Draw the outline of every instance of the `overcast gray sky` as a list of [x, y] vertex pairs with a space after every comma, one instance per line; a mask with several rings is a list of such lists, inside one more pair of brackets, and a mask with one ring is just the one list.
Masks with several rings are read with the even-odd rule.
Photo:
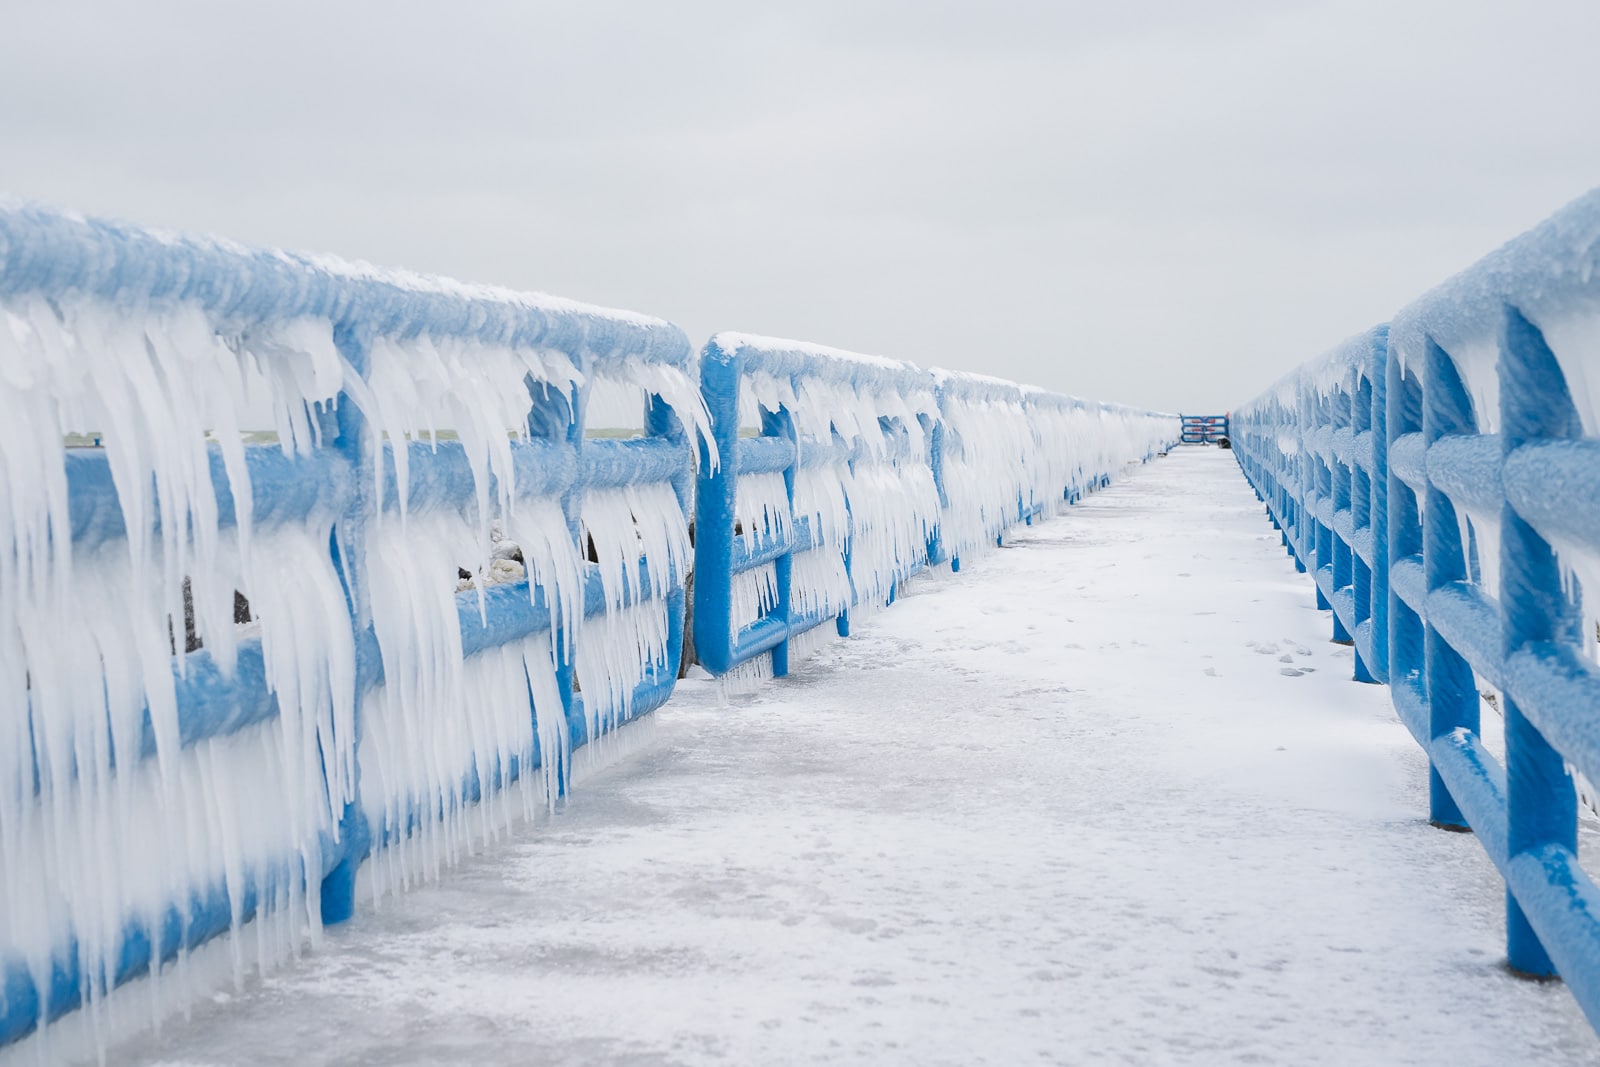
[[0, 0], [0, 190], [102, 214], [571, 296], [673, 318], [698, 342], [720, 328], [784, 335], [1172, 410], [1215, 410], [1246, 400], [1288, 367], [1387, 317], [1407, 300], [1600, 182], [1600, 3], [1340, 0], [999, 3], [819, 0], [803, 3], [299, 2]]

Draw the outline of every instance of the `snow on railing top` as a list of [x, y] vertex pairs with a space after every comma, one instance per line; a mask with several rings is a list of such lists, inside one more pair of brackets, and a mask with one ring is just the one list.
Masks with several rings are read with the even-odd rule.
[[0, 199], [0, 298], [35, 293], [92, 297], [126, 311], [195, 306], [223, 326], [307, 317], [332, 321], [356, 320], [378, 333], [404, 338], [426, 332], [436, 337], [456, 337], [484, 344], [551, 349], [609, 361], [638, 357], [687, 369], [693, 350], [680, 328], [661, 319], [555, 297], [377, 267], [321, 254], [310, 255], [255, 247], [216, 238], [173, 234]]
[[1449, 353], [1473, 400], [1481, 430], [1491, 433], [1498, 429], [1499, 409], [1495, 363], [1504, 307], [1513, 307], [1540, 331], [1559, 364], [1587, 435], [1600, 435], [1600, 192], [1599, 188], [1583, 196], [1548, 219], [1429, 292], [1397, 313], [1391, 325], [1391, 340], [1403, 369], [1421, 368], [1430, 341]]

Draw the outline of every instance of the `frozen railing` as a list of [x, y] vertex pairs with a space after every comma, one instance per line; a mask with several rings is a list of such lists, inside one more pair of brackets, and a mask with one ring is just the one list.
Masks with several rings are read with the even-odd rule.
[[[98, 1028], [111, 990], [258, 916], [254, 936], [229, 938], [232, 970], [292, 953], [355, 907], [358, 866], [374, 894], [421, 877], [563, 792], [575, 749], [663, 702], [674, 684], [683, 632], [692, 429], [705, 426], [684, 333], [662, 320], [315, 258], [182, 238], [0, 202], [0, 1046], [81, 1005]], [[638, 411], [633, 437], [585, 440], [585, 408], [601, 392]]]
[[923, 370], [911, 364], [798, 342], [722, 333], [707, 345], [701, 363], [702, 390], [722, 464], [701, 471], [696, 506], [694, 633], [698, 659], [715, 674], [784, 675], [794, 655], [831, 632], [847, 636], [852, 613], [892, 602], [898, 584], [924, 567], [992, 547], [1007, 528], [1050, 513], [1178, 439], [1178, 417], [1061, 396], [985, 376]]
[[[1235, 453], [1298, 562], [1315, 575], [1321, 603], [1334, 611], [1334, 639], [1354, 639], [1357, 678], [1389, 682], [1395, 707], [1430, 758], [1430, 818], [1441, 827], [1472, 828], [1507, 883], [1507, 947], [1510, 966], [1526, 975], [1563, 977], [1592, 1022], [1600, 1024], [1600, 896], [1577, 856], [1577, 790], [1600, 778], [1600, 667], [1596, 661], [1596, 614], [1600, 599], [1600, 193], [1597, 189], [1401, 311], [1388, 328], [1378, 327], [1299, 370], [1233, 416]], [[1503, 715], [1503, 757], [1480, 729], [1484, 702]]]
[[1216, 444], [1228, 436], [1228, 415], [1182, 415], [1182, 442], [1189, 444]]

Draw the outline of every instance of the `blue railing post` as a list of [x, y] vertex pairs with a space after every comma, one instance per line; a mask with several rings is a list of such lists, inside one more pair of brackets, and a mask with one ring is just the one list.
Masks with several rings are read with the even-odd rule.
[[[771, 613], [789, 623], [792, 615], [793, 564], [793, 544], [773, 561], [776, 590], [776, 598]], [[793, 419], [786, 407], [776, 412], [763, 410], [760, 415], [762, 436], [786, 439], [797, 449], [798, 441]], [[786, 634], [770, 651], [773, 677], [786, 677], [789, 672], [790, 635]], [[792, 516], [794, 508], [794, 486], [796, 467], [792, 462], [782, 471], [786, 503]], [[841, 622], [839, 633], [848, 636], [848, 622]], [[840, 619], [846, 619], [846, 613], [841, 612]]]
[[738, 439], [740, 375], [737, 354], [724, 351], [713, 339], [706, 347], [701, 362], [701, 393], [708, 410], [719, 462], [713, 469], [708, 452], [702, 450], [699, 487], [696, 496], [695, 549], [696, 585], [693, 629], [696, 649], [702, 663], [714, 674], [725, 673], [737, 665], [730, 657], [735, 506], [735, 493], [740, 470]]
[[1389, 466], [1389, 434], [1387, 396], [1389, 367], [1393, 361], [1388, 342], [1388, 329], [1385, 325], [1374, 332], [1372, 350], [1367, 364], [1371, 383], [1370, 516], [1372, 559], [1370, 573], [1371, 661], [1365, 665], [1375, 680], [1386, 683], [1390, 680], [1389, 650], [1390, 610]]
[[[1509, 859], [1552, 843], [1575, 854], [1578, 848], [1575, 792], [1563, 758], [1524, 715], [1515, 698], [1503, 693], [1505, 728]], [[1579, 616], [1563, 588], [1559, 563], [1550, 546], [1508, 502], [1501, 507], [1500, 593], [1503, 653], [1508, 656], [1533, 642], [1579, 643]], [[1505, 308], [1499, 369], [1503, 457], [1530, 442], [1581, 437], [1581, 429], [1562, 372], [1539, 330], [1513, 307]], [[1506, 894], [1508, 962], [1513, 969], [1534, 976], [1554, 976], [1556, 968], [1510, 889]]]
[[[1420, 442], [1422, 426], [1422, 394], [1415, 368], [1407, 368], [1392, 351], [1386, 363], [1385, 424], [1389, 439], [1386, 518], [1391, 583], [1388, 596], [1389, 656], [1390, 683], [1398, 706], [1411, 713], [1406, 721], [1422, 743], [1429, 734], [1428, 723], [1416, 721], [1427, 715], [1426, 676], [1424, 670], [1424, 632], [1419, 605], [1408, 604], [1396, 579], [1402, 573], [1421, 574], [1423, 546], [1419, 492], [1401, 477], [1394, 461], [1398, 450], [1407, 439]], [[1437, 785], [1437, 772], [1430, 758], [1430, 790]]]
[[[1439, 739], [1462, 727], [1477, 735], [1480, 728], [1480, 702], [1472, 670], [1465, 658], [1439, 633], [1431, 619], [1424, 618], [1424, 657], [1431, 738]], [[1430, 446], [1449, 434], [1476, 432], [1471, 404], [1450, 356], [1430, 340], [1427, 345], [1423, 375], [1423, 444]], [[1423, 563], [1426, 588], [1429, 593], [1468, 578], [1466, 547], [1462, 542], [1454, 502], [1430, 481], [1426, 490], [1423, 511]], [[1469, 827], [1457, 804], [1435, 769], [1430, 778], [1431, 821], [1442, 828], [1456, 829]]]
[[[383, 444], [355, 403], [343, 392], [332, 420], [337, 433], [335, 449], [352, 465], [353, 491], [348, 505], [333, 529], [333, 562], [344, 584], [353, 634], [358, 648], [370, 614], [368, 592], [361, 584], [365, 574], [354, 562], [365, 557], [367, 530], [376, 510], [375, 479], [380, 476], [373, 458], [382, 455]], [[371, 829], [359, 803], [363, 680], [357, 670], [350, 795], [346, 800], [338, 823], [339, 860], [321, 880], [319, 895], [320, 914], [325, 925], [347, 921], [354, 914], [356, 873], [371, 847]], [[370, 371], [372, 331], [347, 320], [336, 323], [332, 337], [343, 359], [364, 379]], [[328, 754], [324, 754], [324, 779], [331, 791], [333, 781], [327, 767]], [[405, 442], [396, 442], [394, 447], [405, 447]]]
[[[1351, 428], [1351, 396], [1345, 388], [1334, 390], [1330, 400], [1329, 443], [1327, 458], [1330, 498], [1330, 521], [1328, 535], [1331, 558], [1331, 589], [1339, 590], [1352, 585], [1354, 580], [1351, 547], [1338, 531], [1340, 513], [1344, 512], [1353, 522], [1351, 465], [1338, 456], [1341, 432]], [[1332, 620], [1332, 640], [1337, 643], [1354, 645], [1353, 635], [1335, 610]]]
[[[674, 575], [674, 589], [668, 600], [668, 666], [675, 674], [680, 668], [684, 651], [683, 646], [687, 617], [686, 575]], [[668, 440], [689, 454], [688, 434], [681, 420], [661, 396], [653, 394], [648, 398], [645, 420], [646, 436]], [[685, 464], [673, 475], [671, 484], [680, 509], [688, 516], [693, 505], [693, 469]]]
[[[551, 441], [571, 455], [574, 469], [579, 469], [584, 428], [581, 390], [576, 386], [563, 391], [538, 382], [530, 376], [524, 381], [532, 400], [527, 421], [529, 438]], [[574, 655], [574, 629], [581, 621], [563, 617], [561, 604], [548, 597], [546, 602], [551, 613], [552, 651], [557, 692], [560, 696], [564, 735], [569, 737], [577, 710]], [[585, 558], [580, 544], [583, 489], [578, 478], [561, 488], [560, 505], [569, 538], [578, 551], [580, 560]], [[554, 762], [551, 778], [556, 796], [565, 797], [570, 789], [570, 769], [565, 751], [547, 752], [540, 748], [540, 760], [548, 768]], [[534, 707], [531, 684], [529, 710], [535, 721], [534, 738], [542, 745], [537, 725], [539, 710]]]

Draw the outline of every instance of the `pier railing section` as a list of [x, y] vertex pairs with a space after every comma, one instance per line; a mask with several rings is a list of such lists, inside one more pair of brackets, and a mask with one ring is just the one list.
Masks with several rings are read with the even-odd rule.
[[[1507, 882], [1507, 956], [1515, 971], [1563, 977], [1592, 1022], [1600, 1023], [1600, 892], [1578, 861], [1576, 784], [1600, 780], [1600, 688], [1596, 620], [1600, 596], [1600, 241], [1600, 191], [1595, 191], [1402, 310], [1391, 323], [1354, 339], [1233, 414], [1236, 455], [1298, 562], [1316, 576], [1320, 601], [1334, 610], [1334, 639], [1355, 639], [1357, 678], [1387, 682], [1400, 715], [1430, 758], [1430, 817], [1437, 826], [1472, 829]], [[1480, 717], [1490, 701], [1503, 717], [1503, 759], [1486, 747]]]
[[1216, 444], [1228, 437], [1228, 415], [1183, 415], [1182, 420], [1182, 442], [1186, 444]]
[[[690, 555], [691, 435], [705, 426], [686, 336], [663, 320], [338, 262], [160, 234], [11, 204], [0, 211], [0, 1046], [79, 1006], [98, 1027], [110, 989], [136, 976], [172, 982], [161, 965], [225, 934], [235, 973], [291, 953], [357, 907], [357, 868], [367, 897], [422, 877], [564, 792], [576, 750], [665, 701], [677, 674]], [[597, 388], [637, 399], [641, 428], [629, 438], [585, 439], [585, 406]]]
[[899, 583], [931, 564], [951, 563], [993, 547], [1008, 528], [1049, 515], [1178, 440], [1178, 417], [1053, 394], [985, 376], [922, 369], [912, 364], [791, 341], [740, 334], [719, 334], [706, 346], [701, 363], [702, 388], [721, 465], [701, 470], [696, 503], [694, 634], [698, 659], [715, 674], [784, 675], [796, 653], [830, 632], [848, 636], [852, 614], [891, 603]]

